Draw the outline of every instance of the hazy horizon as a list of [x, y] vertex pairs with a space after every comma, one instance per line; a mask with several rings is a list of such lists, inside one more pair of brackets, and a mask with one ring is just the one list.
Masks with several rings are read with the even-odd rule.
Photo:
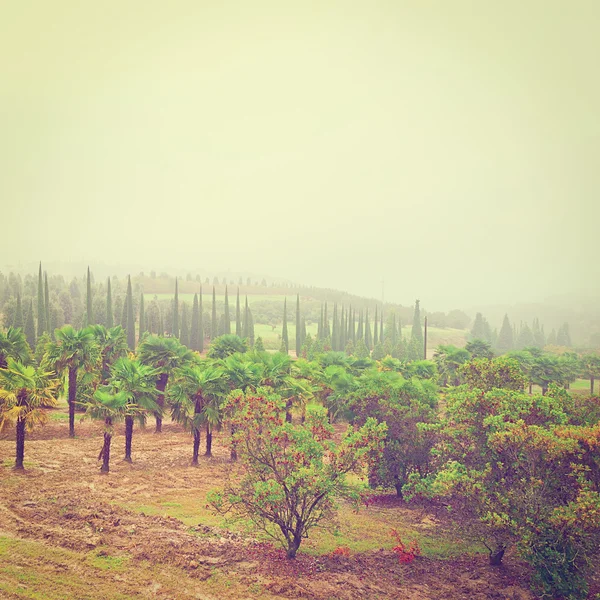
[[304, 3], [291, 8], [278, 3], [110, 2], [96, 4], [59, 0], [6, 3], [0, 10], [0, 90], [2, 234], [0, 248], [1, 264], [77, 263], [136, 266], [149, 270], [262, 273], [307, 284], [379, 298], [384, 278], [386, 300], [406, 304], [417, 298], [433, 310], [539, 301], [565, 291], [589, 298], [600, 291], [595, 261], [600, 252], [598, 225], [600, 217], [600, 84], [594, 74], [600, 54], [600, 3], [581, 0], [571, 3], [534, 1], [493, 3], [431, 1], [422, 3]]

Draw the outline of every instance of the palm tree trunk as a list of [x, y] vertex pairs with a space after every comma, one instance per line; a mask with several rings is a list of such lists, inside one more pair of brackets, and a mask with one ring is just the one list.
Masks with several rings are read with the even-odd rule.
[[231, 462], [236, 462], [237, 460], [237, 454], [236, 443], [234, 439], [234, 435], [236, 431], [235, 426], [231, 425], [230, 433], [232, 438], [231, 445], [230, 458]]
[[[156, 387], [159, 392], [157, 399], [157, 404], [160, 406], [161, 410], [164, 408], [164, 393], [168, 380], [169, 375], [166, 373], [162, 373], [159, 377], [157, 382]], [[162, 419], [157, 412], [155, 413], [156, 425], [155, 433], [161, 433], [162, 429]]]
[[131, 455], [132, 438], [133, 432], [134, 421], [132, 416], [127, 416], [125, 420], [125, 461], [132, 462]]
[[198, 428], [194, 428], [193, 437], [193, 454], [192, 465], [198, 465], [199, 450], [201, 439], [201, 433]]
[[590, 378], [590, 395], [592, 395], [593, 397], [594, 392], [594, 388], [595, 378], [596, 377], [592, 376]]
[[[101, 468], [101, 473], [108, 473], [109, 471], [110, 449], [112, 434], [105, 430], [104, 437], [104, 443], [102, 451], [103, 464]], [[105, 424], [108, 429], [112, 426], [112, 420], [109, 416], [105, 420]]]
[[207, 423], [206, 426], [206, 451], [205, 456], [210, 457], [212, 457], [212, 434], [209, 423]]
[[19, 418], [16, 424], [16, 451], [15, 470], [24, 470], [24, 455], [25, 433], [25, 419]]
[[68, 394], [69, 416], [69, 436], [73, 438], [75, 435], [74, 425], [75, 419], [75, 407], [77, 387], [77, 369], [71, 366], [68, 370]]
[[292, 400], [290, 397], [286, 402], [286, 423], [291, 423], [292, 421]]

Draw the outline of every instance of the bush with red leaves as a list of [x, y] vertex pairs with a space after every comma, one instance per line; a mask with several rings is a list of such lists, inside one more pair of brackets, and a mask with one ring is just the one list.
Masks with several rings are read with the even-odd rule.
[[391, 550], [397, 554], [400, 563], [408, 564], [412, 562], [415, 558], [421, 554], [421, 550], [416, 540], [413, 540], [408, 547], [404, 542], [403, 542], [399, 533], [393, 528], [390, 533], [395, 540], [397, 545]]

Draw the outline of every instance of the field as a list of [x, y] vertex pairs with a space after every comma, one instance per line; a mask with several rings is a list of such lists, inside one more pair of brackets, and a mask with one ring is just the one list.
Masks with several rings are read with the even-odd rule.
[[[195, 599], [248, 598], [315, 598], [321, 600], [371, 598], [447, 599], [528, 598], [526, 571], [511, 555], [501, 569], [491, 569], [481, 548], [458, 532], [443, 518], [422, 508], [405, 506], [393, 497], [355, 513], [349, 506], [341, 506], [337, 528], [315, 532], [305, 541], [295, 565], [290, 566], [280, 553], [240, 526], [234, 527], [206, 508], [205, 493], [220, 484], [231, 466], [218, 434], [212, 459], [202, 459], [198, 468], [190, 468], [191, 437], [171, 423], [158, 436], [149, 429], [134, 432], [132, 465], [120, 460], [124, 438], [120, 429], [114, 437], [110, 475], [100, 475], [96, 459], [101, 445], [102, 427], [94, 422], [77, 423], [77, 439], [69, 439], [63, 407], [53, 413], [48, 425], [27, 438], [25, 472], [20, 475], [11, 470], [14, 442], [11, 435], [0, 437], [0, 598], [162, 598]], [[424, 553], [410, 565], [401, 565], [392, 551], [391, 528], [396, 528], [405, 540], [417, 539]], [[330, 556], [335, 547], [350, 547], [350, 558]]]

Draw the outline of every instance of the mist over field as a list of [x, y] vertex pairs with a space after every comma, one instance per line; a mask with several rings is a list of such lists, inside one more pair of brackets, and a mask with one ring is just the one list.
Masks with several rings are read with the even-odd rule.
[[0, 0], [0, 598], [51, 599], [310, 600], [471, 600], [600, 600], [600, 77], [600, 2], [596, 0], [346, 0], [286, 2], [271, 0]]
[[0, 90], [2, 235], [0, 245], [3, 266], [54, 262], [133, 267], [139, 270], [252, 272], [379, 298], [384, 278], [386, 299], [407, 304], [420, 296], [434, 309], [539, 301], [564, 290], [582, 295], [599, 295], [594, 263], [600, 249], [597, 225], [600, 214], [599, 126], [600, 84], [594, 75], [598, 53], [598, 7], [596, 2], [512, 1], [499, 4], [464, 1], [282, 4], [273, 2], [231, 3], [130, 1], [94, 3], [25, 1], [3, 3], [0, 24]]

